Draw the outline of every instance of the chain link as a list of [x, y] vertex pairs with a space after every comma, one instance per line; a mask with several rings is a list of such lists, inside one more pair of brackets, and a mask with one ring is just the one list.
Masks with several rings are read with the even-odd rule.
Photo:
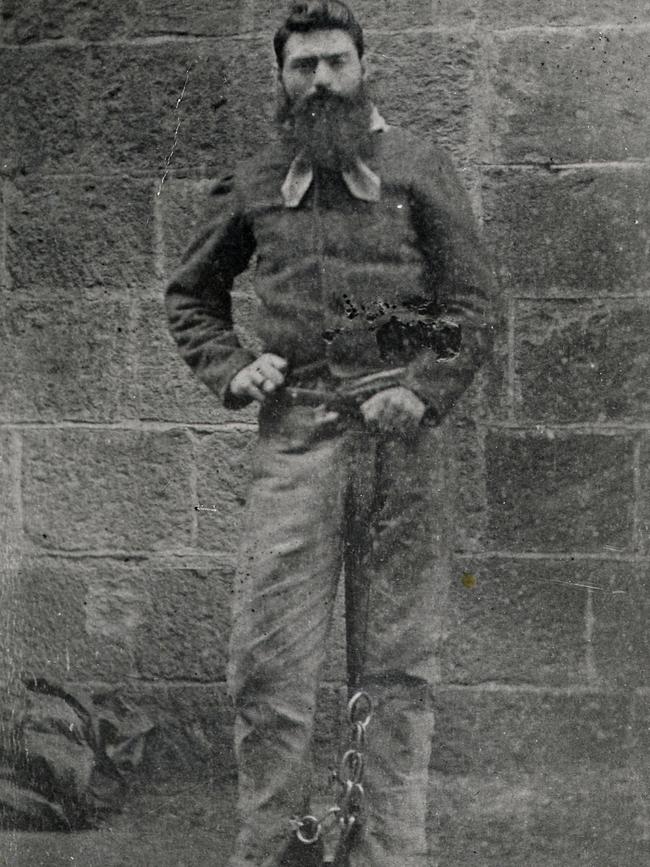
[[360, 827], [365, 796], [363, 782], [365, 767], [365, 759], [363, 751], [367, 742], [367, 730], [373, 715], [373, 701], [365, 691], [359, 691], [349, 700], [347, 709], [348, 721], [351, 727], [350, 740], [351, 747], [343, 755], [339, 770], [333, 774], [333, 778], [342, 788], [336, 805], [328, 809], [324, 816], [320, 818], [308, 814], [299, 819], [292, 819], [291, 823], [297, 838], [303, 845], [313, 845], [322, 837], [327, 826], [337, 821], [341, 831], [341, 838], [336, 852], [346, 847], [352, 832]]

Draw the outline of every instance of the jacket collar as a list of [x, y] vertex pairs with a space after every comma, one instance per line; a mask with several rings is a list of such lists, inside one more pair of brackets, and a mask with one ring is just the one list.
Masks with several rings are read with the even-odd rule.
[[[312, 165], [302, 154], [298, 154], [292, 162], [287, 175], [281, 189], [285, 207], [290, 208], [297, 208], [311, 185], [313, 181], [314, 174]], [[342, 172], [342, 176], [351, 194], [357, 199], [374, 202], [379, 201], [381, 197], [381, 178], [364, 162], [358, 157], [355, 164], [350, 170]], [[388, 125], [375, 106], [373, 106], [370, 124], [370, 133], [382, 132], [388, 129]]]

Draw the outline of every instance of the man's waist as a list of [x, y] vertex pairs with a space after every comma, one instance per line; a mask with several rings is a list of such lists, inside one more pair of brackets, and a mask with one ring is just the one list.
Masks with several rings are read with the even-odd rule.
[[288, 375], [286, 384], [282, 391], [283, 399], [294, 404], [317, 406], [322, 404], [339, 409], [358, 407], [362, 402], [381, 390], [400, 385], [406, 368], [400, 367], [384, 369], [355, 376], [335, 376], [326, 362], [317, 362], [292, 369]]

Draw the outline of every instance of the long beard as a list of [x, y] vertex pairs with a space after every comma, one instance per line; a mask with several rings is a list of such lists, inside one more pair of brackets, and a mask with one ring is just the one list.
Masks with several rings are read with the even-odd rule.
[[372, 108], [372, 102], [363, 82], [352, 96], [343, 96], [324, 90], [296, 103], [291, 102], [283, 92], [275, 117], [293, 154], [301, 153], [314, 165], [333, 170], [346, 170], [353, 166], [357, 158], [367, 151], [370, 138], [369, 130]]

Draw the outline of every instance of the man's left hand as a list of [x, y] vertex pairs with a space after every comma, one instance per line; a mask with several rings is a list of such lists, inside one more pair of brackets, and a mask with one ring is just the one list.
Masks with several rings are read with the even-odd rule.
[[418, 427], [426, 410], [426, 406], [417, 396], [414, 392], [402, 386], [397, 386], [379, 392], [362, 403], [360, 407], [364, 420], [370, 428], [386, 434], [393, 434], [412, 435]]

